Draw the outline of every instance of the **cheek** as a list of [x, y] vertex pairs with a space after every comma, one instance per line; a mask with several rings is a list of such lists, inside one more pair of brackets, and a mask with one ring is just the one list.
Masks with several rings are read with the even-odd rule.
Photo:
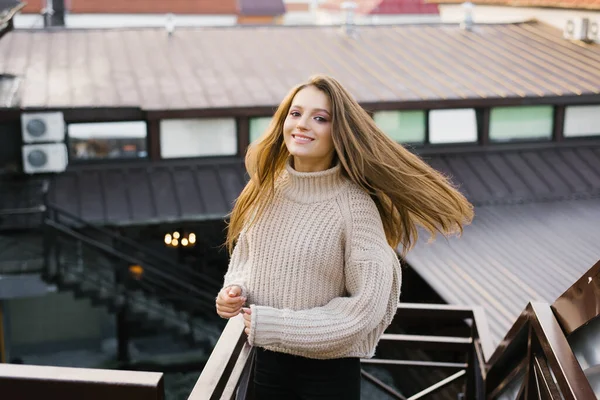
[[291, 121], [288, 119], [287, 118], [284, 122], [283, 127], [283, 131], [286, 136], [290, 135], [292, 130], [294, 127], [293, 121]]
[[322, 130], [322, 137], [321, 135], [323, 145], [327, 148], [328, 151], [332, 151], [334, 148], [333, 140], [331, 134], [330, 128], [329, 128]]

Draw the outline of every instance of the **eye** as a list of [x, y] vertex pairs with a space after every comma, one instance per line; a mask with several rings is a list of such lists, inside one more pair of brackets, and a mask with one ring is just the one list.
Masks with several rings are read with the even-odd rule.
[[315, 119], [316, 121], [321, 122], [327, 122], [327, 118], [326, 120], [325, 118], [320, 116], [316, 116]]
[[289, 113], [293, 116], [296, 117], [300, 116], [300, 113], [297, 111], [293, 111]]

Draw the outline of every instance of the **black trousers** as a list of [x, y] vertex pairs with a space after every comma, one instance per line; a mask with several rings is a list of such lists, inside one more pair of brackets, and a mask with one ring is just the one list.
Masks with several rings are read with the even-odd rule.
[[254, 376], [255, 396], [256, 400], [267, 400], [274, 399], [291, 400], [300, 399], [304, 400], [321, 399], [328, 399], [360, 400], [361, 367], [359, 358], [345, 358], [322, 360], [312, 359], [265, 350], [260, 348], [256, 348], [256, 354]]

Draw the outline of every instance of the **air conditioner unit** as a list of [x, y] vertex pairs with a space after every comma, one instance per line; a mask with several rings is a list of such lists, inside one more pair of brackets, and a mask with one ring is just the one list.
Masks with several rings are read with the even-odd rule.
[[600, 43], [600, 19], [598, 20], [594, 20], [590, 21], [588, 25], [587, 36], [589, 41], [592, 41]]
[[21, 116], [22, 136], [24, 143], [55, 142], [60, 142], [64, 141], [65, 135], [65, 122], [62, 112], [45, 112], [43, 113], [23, 113]]
[[573, 18], [566, 21], [563, 32], [563, 36], [565, 39], [587, 41], [588, 39], [588, 32], [589, 22], [590, 22], [588, 18]]
[[66, 144], [62, 143], [51, 143], [47, 144], [37, 144], [25, 145], [22, 147], [23, 167], [25, 173], [32, 174], [44, 173], [61, 172], [65, 170], [68, 164], [68, 154]]

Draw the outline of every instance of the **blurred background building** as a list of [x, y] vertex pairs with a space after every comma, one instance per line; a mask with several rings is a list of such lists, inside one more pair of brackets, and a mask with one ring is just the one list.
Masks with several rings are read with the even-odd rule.
[[318, 72], [337, 77], [369, 112], [382, 130], [449, 176], [476, 206], [476, 218], [462, 238], [419, 243], [405, 260], [403, 302], [481, 305], [487, 311], [493, 343], [497, 346], [530, 300], [552, 302], [600, 258], [600, 50], [598, 30], [600, 2], [514, 4], [509, 1], [471, 3], [396, 1], [168, 1], [16, 1], [0, 0], [0, 179], [0, 295], [3, 361], [18, 358], [30, 363], [77, 366], [134, 366], [176, 371], [202, 368], [224, 324], [215, 317], [212, 303], [228, 262], [223, 244], [226, 216], [246, 180], [243, 159], [246, 148], [266, 130], [276, 106], [291, 86]]

